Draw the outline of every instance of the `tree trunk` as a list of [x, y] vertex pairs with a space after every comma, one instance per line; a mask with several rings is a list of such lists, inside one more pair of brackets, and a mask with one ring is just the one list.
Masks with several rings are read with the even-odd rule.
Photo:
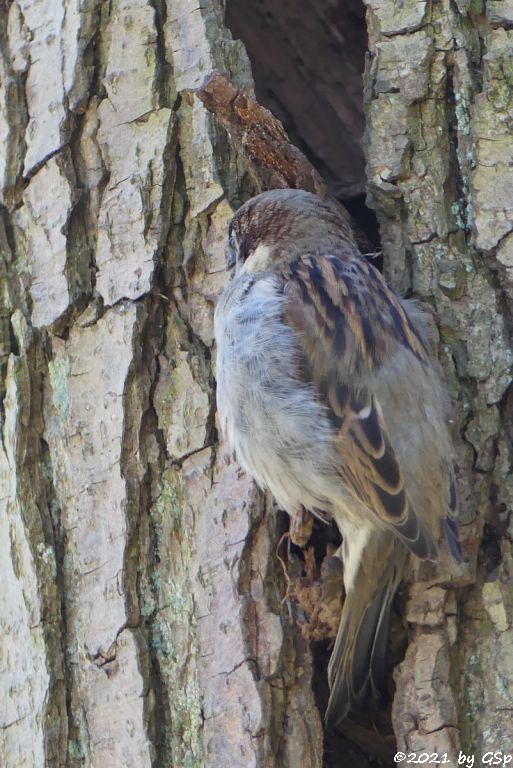
[[418, 296], [433, 308], [440, 334], [439, 352], [456, 407], [454, 434], [458, 455], [460, 509], [470, 571], [450, 589], [414, 589], [406, 616], [415, 628], [405, 659], [396, 672], [397, 693], [392, 713], [399, 749], [473, 753], [477, 764], [487, 751], [509, 752], [513, 728], [513, 644], [511, 586], [513, 561], [509, 526], [513, 495], [511, 471], [511, 273], [512, 187], [513, 33], [505, 30], [513, 20], [507, 4], [490, 2], [485, 10], [479, 2], [404, 3], [400, 10], [391, 3], [369, 2], [368, 20], [370, 56], [366, 73], [368, 178], [370, 197], [379, 216], [387, 274], [397, 289]]
[[[145, 0], [0, 0], [0, 202], [1, 304], [0, 583], [5, 586], [0, 617], [0, 765], [7, 767], [125, 768], [370, 766], [396, 749], [355, 717], [342, 737], [323, 740], [326, 644], [309, 645], [304, 606], [294, 586], [305, 563], [279, 543], [289, 523], [219, 444], [215, 413], [212, 318], [216, 299], [228, 279], [222, 270], [227, 226], [233, 210], [255, 190], [246, 160], [193, 93], [213, 68], [227, 71], [238, 88], [253, 89], [246, 49], [225, 27], [223, 0]], [[368, 198], [379, 219], [386, 277], [401, 294], [412, 294], [433, 310], [440, 337], [439, 352], [456, 406], [454, 432], [467, 565], [458, 572], [419, 573], [402, 614], [409, 627], [407, 654], [396, 669], [392, 720], [398, 749], [468, 755], [510, 750], [513, 733], [513, 559], [509, 521], [513, 502], [510, 327], [513, 272], [513, 31], [513, 13], [507, 0], [441, 2], [369, 0], [365, 101]], [[328, 181], [355, 195], [363, 187], [354, 58], [343, 59], [352, 24], [343, 2], [298, 3], [313, 32], [300, 39], [288, 5], [231, 1], [226, 17], [235, 34], [242, 34], [262, 79], [278, 83], [272, 98]], [[267, 71], [253, 51], [266, 50], [265, 30], [278, 31], [290, 47], [290, 90], [279, 80], [284, 57], [275, 51]], [[328, 130], [310, 117], [313, 109], [335, 123]], [[319, 85], [325, 49], [330, 75]], [[344, 63], [336, 75], [336, 44]], [[319, 39], [310, 56], [301, 46]]]

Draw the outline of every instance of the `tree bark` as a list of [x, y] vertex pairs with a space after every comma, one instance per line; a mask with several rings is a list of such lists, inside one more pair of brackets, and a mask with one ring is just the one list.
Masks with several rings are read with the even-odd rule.
[[[246, 160], [193, 93], [212, 69], [226, 70], [236, 86], [252, 93], [251, 68], [244, 48], [225, 27], [223, 0], [204, 0], [200, 7], [185, 0], [1, 0], [0, 17], [0, 241], [2, 285], [0, 321], [0, 582], [5, 588], [0, 613], [0, 761], [7, 768], [197, 767], [371, 765], [373, 760], [344, 742], [323, 746], [319, 666], [304, 632], [304, 605], [288, 595], [280, 540], [289, 524], [219, 445], [215, 413], [212, 318], [215, 301], [229, 277], [222, 272], [227, 224], [234, 210], [256, 188]], [[456, 405], [454, 427], [467, 566], [458, 572], [419, 573], [406, 607], [410, 643], [397, 671], [392, 720], [399, 750], [478, 754], [508, 749], [513, 732], [513, 604], [509, 594], [512, 580], [511, 371], [512, 215], [513, 17], [507, 0], [487, 3], [372, 0], [367, 5], [369, 53], [365, 78], [366, 150], [369, 199], [379, 218], [387, 277], [400, 293], [417, 295], [433, 312], [440, 335], [439, 352]]]
[[513, 139], [511, 135], [513, 39], [508, 28], [513, 19], [508, 4], [463, 2], [405, 3], [399, 11], [392, 3], [368, 3], [369, 57], [366, 75], [367, 151], [370, 200], [379, 217], [387, 276], [399, 291], [417, 296], [433, 309], [440, 335], [439, 353], [456, 407], [454, 435], [458, 456], [460, 509], [469, 567], [447, 590], [448, 574], [442, 574], [442, 588], [414, 588], [406, 616], [414, 628], [405, 659], [396, 672], [397, 693], [392, 711], [399, 749], [475, 754], [477, 763], [488, 750], [508, 752], [513, 730], [512, 604], [509, 596], [513, 568], [510, 524], [512, 492], [511, 461], [511, 273], [508, 262], [512, 226], [513, 199], [510, 194]]

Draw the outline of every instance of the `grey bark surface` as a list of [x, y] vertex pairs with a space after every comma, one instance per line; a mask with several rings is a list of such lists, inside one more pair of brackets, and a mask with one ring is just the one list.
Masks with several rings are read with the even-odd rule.
[[450, 583], [447, 572], [423, 581], [412, 590], [406, 616], [413, 629], [406, 657], [395, 673], [397, 691], [393, 707], [393, 721], [399, 749], [447, 753], [454, 762], [460, 747], [478, 761], [486, 751], [508, 751], [513, 733], [512, 615], [511, 590], [512, 555], [511, 540], [512, 479], [511, 472], [511, 278], [507, 256], [513, 223], [513, 199], [510, 194], [513, 141], [510, 129], [513, 102], [511, 16], [506, 3], [453, 2], [369, 2], [367, 15], [370, 54], [366, 74], [366, 152], [370, 202], [378, 214], [384, 250], [385, 272], [397, 290], [416, 296], [432, 309], [440, 334], [439, 353], [455, 404], [454, 438], [456, 443], [462, 529], [470, 564], [467, 573]]
[[[0, 581], [5, 591], [0, 610], [0, 764], [6, 768], [224, 767], [323, 766], [322, 724], [312, 689], [313, 659], [300, 627], [301, 609], [289, 599], [277, 549], [285, 521], [219, 444], [215, 419], [212, 309], [228, 277], [222, 271], [227, 223], [233, 211], [253, 190], [245, 161], [192, 92], [214, 67], [229, 72], [235, 84], [252, 92], [251, 72], [245, 49], [225, 28], [222, 0], [206, 0], [200, 5], [182, 0], [4, 0], [0, 4], [0, 418]], [[414, 294], [433, 310], [440, 335], [439, 351], [456, 405], [454, 427], [468, 569], [452, 582], [447, 573], [421, 574], [409, 597], [410, 645], [395, 675], [394, 728], [400, 749], [475, 753], [506, 748], [513, 735], [513, 663], [511, 413], [511, 282], [513, 278], [512, 221], [513, 18], [509, 2], [441, 2], [373, 0], [367, 7], [370, 52], [365, 77], [366, 149], [369, 198], [379, 217], [387, 275], [397, 291]], [[317, 9], [331, 19], [330, 2]], [[349, 765], [342, 753], [330, 764]]]

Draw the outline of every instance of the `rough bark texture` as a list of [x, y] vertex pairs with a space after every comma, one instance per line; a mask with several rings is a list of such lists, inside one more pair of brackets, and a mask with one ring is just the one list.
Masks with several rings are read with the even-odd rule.
[[509, 751], [513, 730], [513, 685], [511, 576], [512, 572], [511, 519], [513, 484], [511, 474], [511, 328], [510, 277], [507, 264], [513, 220], [512, 175], [513, 41], [508, 3], [450, 2], [408, 2], [402, 3], [368, 2], [369, 58], [366, 76], [366, 97], [369, 198], [379, 217], [388, 277], [402, 293], [412, 293], [433, 307], [440, 333], [440, 354], [456, 405], [454, 432], [458, 455], [461, 511], [470, 569], [451, 589], [417, 587], [411, 594], [407, 617], [415, 629], [405, 659], [396, 672], [397, 694], [394, 701], [393, 720], [399, 749], [447, 752], [453, 757], [459, 747], [478, 758], [489, 750]]
[[223, 267], [226, 225], [247, 181], [244, 167], [191, 90], [216, 66], [230, 71], [239, 85], [252, 86], [244, 48], [224, 29], [222, 4], [121, 0], [110, 3], [29, 1], [4, 4], [0, 18], [1, 80], [0, 136], [7, 151], [1, 155], [2, 247], [4, 278], [2, 325], [2, 576], [6, 598], [0, 611], [0, 686], [2, 693], [0, 748], [2, 766], [160, 766], [321, 764], [321, 727], [310, 684], [311, 658], [282, 603], [282, 571], [274, 554], [283, 523], [278, 515], [266, 515], [266, 501], [217, 449], [211, 356], [213, 304], [227, 277], [213, 272]]
[[[323, 730], [311, 683], [314, 661], [297, 622], [304, 616], [297, 600], [284, 600], [287, 585], [276, 549], [287, 524], [218, 444], [215, 419], [212, 320], [214, 301], [228, 278], [222, 273], [226, 227], [233, 209], [254, 190], [245, 161], [192, 92], [214, 67], [229, 72], [236, 86], [252, 91], [251, 73], [244, 48], [225, 27], [223, 1], [151, 0], [3, 0], [0, 4], [0, 375], [0, 583], [5, 587], [0, 612], [0, 763], [6, 767], [136, 767], [323, 766]], [[420, 574], [407, 606], [411, 642], [397, 672], [393, 719], [399, 749], [478, 753], [507, 748], [513, 735], [513, 663], [511, 413], [510, 301], [513, 276], [513, 138], [513, 16], [508, 3], [372, 0], [367, 9], [370, 54], [365, 77], [369, 198], [380, 219], [387, 275], [398, 291], [415, 294], [433, 308], [440, 333], [440, 353], [457, 407], [454, 424], [468, 566], [451, 584], [446, 572]], [[336, 28], [337, 3], [317, 3], [312, 35]], [[366, 765], [365, 756], [338, 748], [324, 760], [331, 765]], [[343, 80], [334, 59], [329, 93]], [[322, 173], [336, 147], [332, 138], [319, 167]], [[320, 148], [305, 134], [312, 158]], [[352, 182], [362, 173], [356, 157]]]

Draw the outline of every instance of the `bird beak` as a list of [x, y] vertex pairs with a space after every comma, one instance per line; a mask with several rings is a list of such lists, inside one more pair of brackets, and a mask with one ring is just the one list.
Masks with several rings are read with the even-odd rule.
[[229, 250], [226, 257], [226, 266], [219, 269], [215, 269], [211, 272], [207, 272], [208, 275], [217, 275], [221, 272], [225, 272], [230, 269], [232, 269], [235, 265], [237, 260], [233, 251]]
[[226, 266], [220, 269], [208, 272], [209, 275], [218, 274], [227, 271], [231, 269], [235, 266], [236, 262], [236, 258], [234, 254], [229, 251], [226, 260]]

